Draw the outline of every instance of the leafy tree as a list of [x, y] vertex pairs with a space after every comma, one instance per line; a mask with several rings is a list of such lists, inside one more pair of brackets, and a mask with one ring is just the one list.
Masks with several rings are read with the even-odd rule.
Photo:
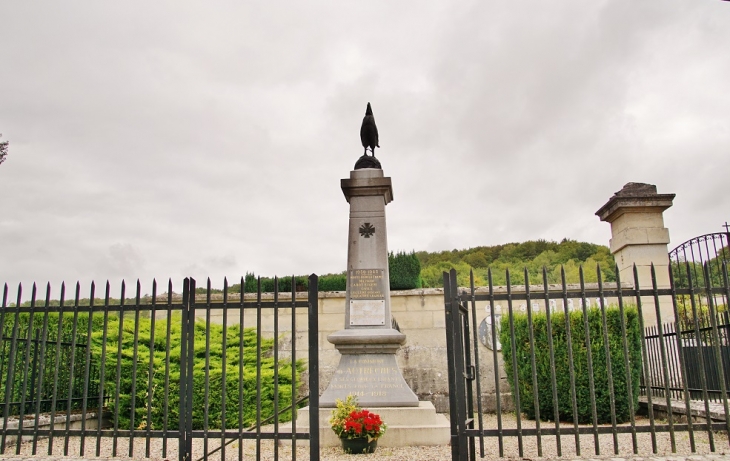
[[[10, 141], [3, 141], [5, 142], [0, 142], [0, 164], [2, 164], [6, 159], [8, 150], [9, 142]], [[2, 134], [0, 134], [0, 137], [2, 137]]]

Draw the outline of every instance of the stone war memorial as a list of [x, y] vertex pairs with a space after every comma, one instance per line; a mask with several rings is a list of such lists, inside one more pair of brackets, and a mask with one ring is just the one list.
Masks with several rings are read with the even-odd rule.
[[[351, 394], [356, 396], [361, 407], [379, 414], [388, 427], [386, 434], [378, 442], [382, 446], [442, 445], [450, 443], [449, 423], [445, 416], [436, 412], [432, 402], [420, 401], [405, 381], [396, 361], [396, 353], [406, 340], [406, 335], [392, 327], [385, 206], [393, 200], [392, 179], [385, 176], [380, 163], [374, 154], [374, 149], [379, 146], [379, 137], [369, 102], [361, 130], [361, 139], [365, 152], [357, 161], [348, 178], [341, 180], [341, 188], [350, 207], [349, 220], [347, 264], [347, 286], [342, 330], [329, 334], [327, 339], [341, 355], [338, 366], [327, 388], [320, 397], [320, 411], [321, 441], [324, 446], [339, 445], [339, 440], [329, 426], [330, 415], [338, 400], [344, 400]], [[299, 411], [297, 421], [306, 427], [308, 416], [308, 407]]]

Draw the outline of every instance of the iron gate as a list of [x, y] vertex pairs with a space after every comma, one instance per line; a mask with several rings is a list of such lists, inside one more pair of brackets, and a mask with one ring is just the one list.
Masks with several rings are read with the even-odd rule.
[[[683, 267], [690, 287], [678, 288], [669, 272], [669, 287], [658, 287], [655, 267], [651, 267], [652, 288], [641, 287], [635, 266], [633, 285], [622, 285], [619, 270], [615, 270], [616, 280], [605, 284], [600, 268], [596, 268], [596, 283], [586, 283], [583, 268], [579, 269], [580, 283], [568, 285], [562, 267], [556, 284], [544, 267], [539, 285], [531, 285], [529, 271], [525, 269], [520, 285], [512, 285], [508, 269], [505, 288], [492, 286], [492, 271], [487, 272], [488, 286], [477, 290], [471, 272], [470, 287], [459, 292], [456, 270], [444, 274], [445, 327], [447, 347], [452, 460], [473, 460], [485, 456], [485, 441], [495, 445], [493, 451], [505, 458], [505, 446], [510, 443], [510, 457], [561, 456], [564, 444], [572, 444], [576, 454], [581, 457], [581, 446], [600, 455], [602, 450], [620, 454], [639, 454], [639, 439], [651, 444], [652, 454], [660, 449], [677, 453], [677, 432], [686, 432], [690, 451], [695, 453], [699, 437], [714, 452], [716, 448], [715, 431], [730, 429], [730, 418], [713, 422], [708, 395], [706, 361], [696, 363], [701, 382], [702, 402], [692, 402], [687, 380], [679, 379], [680, 398], [668, 378], [673, 353], [677, 358], [681, 376], [688, 376], [682, 342], [668, 343], [662, 320], [662, 305], [674, 314], [670, 321], [680, 318], [677, 299], [686, 296], [691, 307], [690, 315], [697, 319], [697, 297], [706, 297], [712, 320], [717, 307], [712, 300], [729, 294], [727, 264], [721, 263], [722, 285], [714, 285], [705, 266], [704, 281], [698, 288], [691, 266]], [[490, 324], [491, 354], [481, 354], [477, 336], [477, 309], [486, 309]], [[482, 392], [487, 385], [492, 388], [497, 424], [484, 425], [486, 397]], [[659, 340], [657, 347], [648, 347], [643, 318], [650, 313], [656, 318], [655, 332]], [[713, 322], [705, 345], [713, 349], [719, 358], [720, 334], [717, 323]], [[659, 375], [663, 377], [662, 384], [640, 396], [640, 385]], [[728, 394], [721, 379], [723, 410], [728, 415]], [[724, 374], [724, 363], [717, 359], [713, 364], [720, 375]], [[500, 355], [504, 360], [506, 377], [499, 371]], [[507, 378], [509, 389], [500, 389], [501, 377]], [[674, 412], [695, 416], [678, 420]], [[498, 315], [499, 302], [506, 304], [506, 309]], [[505, 424], [505, 405], [512, 419]], [[662, 407], [662, 419], [654, 416]], [[484, 364], [491, 359], [492, 371]], [[640, 410], [644, 416], [635, 417]]]
[[[276, 459], [297, 457], [297, 440], [309, 439], [309, 459], [319, 460], [318, 361], [318, 276], [311, 275], [306, 300], [292, 287], [291, 293], [280, 294], [276, 280], [274, 293], [262, 295], [260, 279], [253, 298], [231, 294], [226, 280], [223, 290], [212, 290], [209, 279], [205, 289], [197, 289], [195, 279], [184, 279], [181, 296], [174, 294], [171, 280], [165, 294], [158, 296], [156, 281], [152, 285], [152, 296], [143, 295], [138, 281], [133, 298], [128, 298], [123, 281], [119, 299], [112, 299], [108, 282], [103, 299], [97, 299], [93, 282], [88, 298], [81, 298], [79, 283], [69, 302], [62, 284], [59, 300], [51, 300], [51, 286], [47, 285], [45, 300], [38, 300], [35, 284], [29, 301], [24, 302], [20, 285], [15, 303], [8, 302], [9, 288], [4, 286], [0, 316], [1, 336], [10, 338], [7, 354], [0, 358], [0, 392], [2, 415], [0, 426], [0, 452], [41, 456], [57, 454], [87, 456], [176, 457], [181, 460], [225, 459], [227, 450], [237, 450], [239, 459], [254, 451], [258, 459], [265, 448]], [[308, 387], [313, 392], [299, 395], [298, 385], [305, 366], [297, 339], [306, 327]], [[309, 431], [296, 427], [296, 411], [308, 398], [310, 407]], [[61, 344], [79, 342], [89, 346], [61, 361]], [[44, 357], [38, 370], [29, 370], [31, 345]], [[49, 412], [41, 411], [40, 402], [50, 400]], [[99, 369], [99, 380], [89, 379], [95, 367]], [[41, 330], [36, 342], [31, 337], [31, 331]], [[279, 422], [282, 418], [292, 420], [289, 427]], [[51, 386], [52, 396], [40, 394]], [[287, 441], [290, 447], [280, 448], [280, 441]], [[81, 398], [73, 392], [82, 387]]]

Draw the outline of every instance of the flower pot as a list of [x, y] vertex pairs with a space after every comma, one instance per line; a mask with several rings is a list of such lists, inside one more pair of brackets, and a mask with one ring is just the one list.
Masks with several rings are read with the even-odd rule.
[[373, 453], [377, 446], [377, 439], [373, 439], [369, 442], [367, 437], [358, 438], [350, 439], [342, 438], [341, 440], [343, 449], [345, 453], [352, 454], [364, 454]]

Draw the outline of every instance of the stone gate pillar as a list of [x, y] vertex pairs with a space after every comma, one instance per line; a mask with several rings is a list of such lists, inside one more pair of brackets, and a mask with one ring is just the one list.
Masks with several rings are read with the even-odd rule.
[[[627, 183], [622, 189], [614, 194], [595, 214], [602, 220], [611, 223], [611, 232], [610, 249], [615, 258], [622, 282], [634, 283], [633, 266], [637, 267], [640, 289], [652, 289], [651, 264], [654, 263], [658, 288], [669, 288], [669, 262], [667, 245], [670, 241], [668, 229], [664, 227], [663, 212], [672, 206], [676, 194], [658, 194], [655, 185], [640, 183]], [[644, 326], [655, 325], [657, 321], [653, 299], [642, 299]], [[673, 307], [669, 296], [660, 297], [660, 310], [662, 323], [674, 320]]]

